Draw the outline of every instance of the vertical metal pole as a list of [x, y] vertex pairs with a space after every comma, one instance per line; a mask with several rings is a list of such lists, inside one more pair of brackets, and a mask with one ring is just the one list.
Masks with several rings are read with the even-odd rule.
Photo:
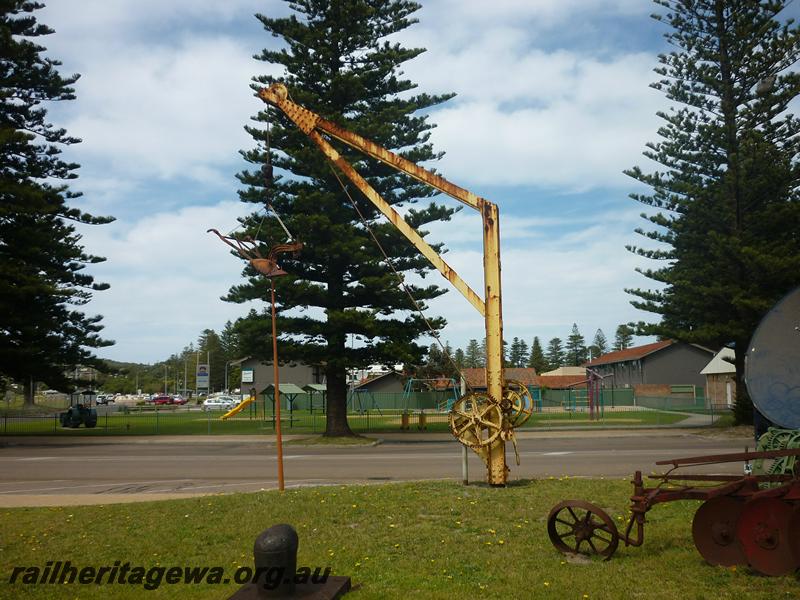
[[463, 485], [468, 485], [468, 450], [466, 446], [462, 444], [462, 481]]
[[277, 347], [276, 315], [274, 279], [270, 277], [271, 291], [272, 340], [273, 350], [274, 396], [275, 400], [274, 406], [276, 425], [277, 460], [278, 466], [278, 486], [280, 491], [284, 491], [284, 477], [280, 409], [279, 370], [278, 362]]
[[[503, 391], [502, 336], [501, 277], [500, 271], [499, 216], [498, 206], [490, 202], [484, 202], [481, 208], [483, 227], [485, 292], [486, 371], [487, 392], [491, 399], [499, 403], [502, 399]], [[488, 484], [505, 486], [507, 474], [505, 458], [505, 442], [498, 436], [497, 441], [488, 448]]]

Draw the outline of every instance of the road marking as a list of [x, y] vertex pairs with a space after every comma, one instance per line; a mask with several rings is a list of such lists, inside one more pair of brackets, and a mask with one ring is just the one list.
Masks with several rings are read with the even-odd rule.
[[[6, 490], [0, 491], [0, 494], [15, 494], [29, 492], [54, 491], [61, 490], [71, 490], [86, 487], [113, 487], [131, 485], [156, 484], [163, 484], [165, 480], [161, 480], [157, 481], [122, 482], [108, 482], [100, 484], [82, 484], [70, 486], [66, 486], [43, 488], [20, 489], [12, 490]], [[191, 479], [183, 479], [179, 480], [168, 480], [172, 482], [187, 481], [194, 481]]]

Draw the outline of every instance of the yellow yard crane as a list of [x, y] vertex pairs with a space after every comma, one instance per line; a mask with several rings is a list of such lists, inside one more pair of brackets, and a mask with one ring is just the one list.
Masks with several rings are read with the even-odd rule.
[[[502, 361], [502, 327], [499, 216], [497, 205], [466, 190], [361, 136], [344, 129], [292, 101], [284, 84], [274, 84], [258, 93], [265, 102], [278, 108], [319, 147], [322, 152], [397, 228], [484, 317], [486, 346], [486, 393], [469, 393], [454, 404], [450, 414], [450, 429], [460, 442], [474, 450], [487, 464], [487, 481], [493, 485], [505, 485], [508, 471], [505, 458], [505, 442], [509, 440], [515, 443], [514, 428], [522, 424], [531, 414], [532, 402], [526, 386], [515, 382], [505, 382]], [[336, 139], [448, 195], [479, 212], [482, 216], [485, 299], [481, 299], [442, 258], [380, 195], [334, 148], [325, 136]]]

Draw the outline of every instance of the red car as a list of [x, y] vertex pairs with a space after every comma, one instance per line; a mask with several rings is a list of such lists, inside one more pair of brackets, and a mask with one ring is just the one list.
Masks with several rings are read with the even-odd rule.
[[172, 396], [162, 394], [153, 398], [152, 403], [155, 405], [160, 405], [173, 404], [173, 400]]

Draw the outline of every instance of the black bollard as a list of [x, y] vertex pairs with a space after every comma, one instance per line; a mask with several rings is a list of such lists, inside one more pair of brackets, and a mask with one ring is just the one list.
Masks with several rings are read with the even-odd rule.
[[294, 595], [295, 589], [295, 575], [297, 566], [298, 536], [294, 528], [287, 524], [277, 524], [264, 531], [256, 538], [254, 546], [254, 559], [257, 576], [256, 584], [260, 598], [270, 598]]
[[298, 536], [294, 528], [287, 524], [279, 524], [263, 531], [256, 539], [254, 545], [254, 580], [244, 585], [228, 600], [296, 599], [301, 600], [335, 600], [350, 591], [351, 581], [349, 577], [329, 575], [331, 567], [315, 566], [313, 576], [309, 567], [302, 567], [298, 577], [297, 566]]

